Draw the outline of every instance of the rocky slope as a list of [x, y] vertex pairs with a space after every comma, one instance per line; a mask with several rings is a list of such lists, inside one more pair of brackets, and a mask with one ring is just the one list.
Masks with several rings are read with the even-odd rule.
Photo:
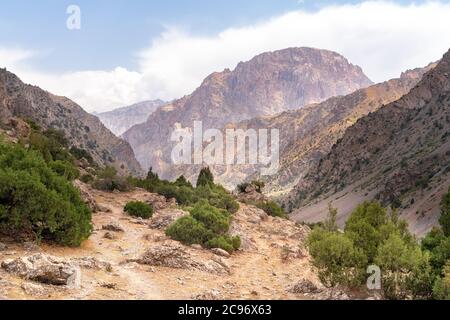
[[122, 135], [132, 146], [138, 159], [146, 170], [151, 166], [164, 177], [172, 179], [171, 152], [174, 144], [170, 142], [171, 133], [177, 126], [192, 128], [194, 120], [202, 120], [204, 128], [221, 128], [228, 123], [233, 123], [259, 116], [271, 115], [292, 109], [297, 109], [308, 104], [319, 102], [333, 96], [346, 94], [370, 85], [371, 81], [365, 76], [360, 68], [351, 64], [342, 56], [333, 52], [308, 48], [292, 48], [284, 50], [262, 54], [247, 62], [242, 62], [232, 71], [228, 70], [211, 74], [193, 94], [160, 108], [150, 116], [146, 123], [135, 126]]
[[[419, 82], [424, 74], [437, 65], [433, 63], [426, 67], [405, 71], [399, 78], [365, 88], [345, 96], [333, 97], [321, 103], [309, 105], [297, 110], [289, 111], [273, 116], [255, 118], [236, 124], [227, 126], [226, 128], [251, 129], [278, 129], [280, 133], [280, 168], [275, 176], [260, 177], [261, 167], [256, 165], [211, 166], [214, 175], [220, 183], [232, 189], [239, 183], [245, 180], [259, 179], [266, 182], [265, 192], [273, 196], [280, 196], [285, 194], [301, 180], [312, 166], [331, 150], [332, 146], [344, 135], [346, 129], [351, 126], [360, 118], [403, 96]], [[188, 177], [194, 177], [201, 168], [185, 166], [177, 169]]]
[[450, 52], [448, 52], [433, 70], [429, 71], [410, 92], [398, 100], [362, 118], [346, 131], [345, 135], [319, 163], [313, 167], [294, 189], [287, 201], [287, 206], [294, 209], [294, 217], [298, 220], [318, 221], [326, 215], [325, 204], [331, 201], [340, 209], [340, 222], [343, 223], [347, 214], [361, 201], [375, 198], [383, 202], [400, 208], [403, 218], [410, 222], [411, 228], [416, 234], [422, 234], [431, 228], [436, 222], [439, 212], [440, 197], [449, 188], [450, 179]]
[[146, 101], [135, 104], [125, 107], [116, 109], [108, 112], [98, 113], [93, 114], [98, 117], [103, 124], [116, 135], [119, 136], [135, 125], [145, 122], [149, 116], [151, 114], [159, 107], [167, 103], [161, 100], [153, 100], [151, 101]]
[[71, 146], [76, 146], [87, 150], [96, 162], [103, 165], [113, 165], [125, 174], [141, 174], [142, 170], [134, 155], [133, 151], [127, 142], [117, 137], [112, 133], [94, 116], [87, 113], [75, 103], [67, 98], [53, 95], [35, 86], [24, 84], [18, 77], [4, 69], [0, 69], [0, 123], [8, 128], [13, 118], [31, 119], [44, 129], [52, 128], [63, 131], [68, 139]]
[[[79, 248], [65, 248], [46, 245], [39, 247], [31, 243], [19, 244], [0, 238], [0, 299], [153, 299], [160, 300], [183, 299], [249, 299], [348, 299], [347, 294], [335, 290], [325, 289], [318, 280], [303, 242], [310, 229], [284, 219], [268, 217], [263, 211], [243, 204], [233, 218], [232, 233], [241, 235], [243, 242], [242, 250], [231, 255], [219, 250], [207, 250], [192, 246], [184, 246], [167, 238], [164, 232], [166, 225], [184, 213], [156, 195], [139, 190], [128, 193], [111, 194], [90, 190], [91, 195], [104, 210], [92, 216], [96, 232]], [[123, 206], [133, 199], [152, 203], [158, 209], [149, 221], [128, 217], [123, 212]]]

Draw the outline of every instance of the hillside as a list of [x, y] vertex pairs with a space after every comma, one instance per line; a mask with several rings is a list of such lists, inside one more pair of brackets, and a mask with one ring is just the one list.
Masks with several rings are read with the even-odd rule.
[[145, 122], [149, 115], [153, 113], [157, 108], [167, 103], [161, 100], [153, 100], [151, 101], [146, 101], [134, 104], [130, 106], [119, 108], [108, 112], [98, 113], [93, 114], [98, 117], [103, 124], [116, 135], [119, 136], [135, 125]]
[[6, 129], [12, 126], [11, 120], [15, 117], [33, 121], [44, 130], [50, 128], [63, 131], [70, 145], [86, 150], [98, 164], [115, 166], [120, 171], [125, 174], [142, 174], [142, 170], [129, 144], [112, 133], [94, 116], [84, 111], [79, 105], [67, 98], [54, 95], [35, 86], [24, 84], [18, 77], [4, 69], [0, 69], [0, 122]]
[[261, 116], [273, 115], [287, 110], [296, 109], [312, 103], [320, 102], [330, 97], [349, 93], [372, 84], [359, 67], [352, 65], [343, 56], [330, 51], [307, 48], [291, 48], [274, 52], [264, 53], [247, 62], [239, 63], [235, 70], [214, 73], [207, 77], [198, 89], [190, 95], [160, 108], [150, 116], [146, 123], [135, 126], [122, 135], [131, 145], [144, 169], [151, 167], [165, 178], [173, 178], [171, 152], [174, 145], [170, 140], [171, 132], [179, 126], [192, 128], [194, 121], [203, 121], [203, 129], [214, 128], [221, 129], [224, 125]]
[[[403, 96], [418, 83], [424, 74], [437, 64], [432, 63], [426, 67], [405, 71], [399, 78], [391, 80], [362, 89], [348, 95], [331, 98], [321, 103], [309, 105], [297, 110], [289, 111], [273, 116], [260, 117], [227, 126], [226, 128], [251, 129], [278, 129], [280, 133], [280, 168], [275, 176], [260, 177], [260, 166], [254, 165], [213, 166], [211, 168], [218, 181], [232, 189], [244, 180], [260, 179], [266, 183], [265, 192], [277, 197], [290, 191], [305, 175], [311, 167], [330, 151], [332, 147], [344, 134], [346, 129], [353, 125], [360, 118]], [[190, 178], [195, 176], [201, 168], [199, 167], [185, 166], [176, 169]]]
[[340, 210], [339, 220], [342, 224], [345, 218], [358, 202], [375, 198], [386, 204], [398, 207], [402, 215], [410, 224], [411, 229], [417, 234], [423, 234], [436, 224], [439, 213], [440, 198], [450, 184], [450, 52], [448, 52], [434, 69], [425, 74], [421, 81], [405, 96], [362, 118], [347, 130], [343, 138], [336, 143], [329, 154], [313, 167], [294, 189], [286, 201], [286, 206], [293, 211], [293, 218], [297, 220], [316, 221], [323, 219], [326, 213], [325, 208], [330, 201]]

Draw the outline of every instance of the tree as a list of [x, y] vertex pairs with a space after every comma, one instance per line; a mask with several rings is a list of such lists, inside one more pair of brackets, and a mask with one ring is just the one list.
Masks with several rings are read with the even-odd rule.
[[324, 221], [323, 225], [324, 229], [331, 232], [335, 232], [338, 231], [337, 218], [337, 216], [338, 212], [336, 208], [333, 208], [331, 203], [329, 203], [328, 208], [328, 216], [326, 220]]
[[449, 191], [446, 195], [444, 195], [441, 206], [441, 215], [439, 221], [440, 224], [445, 235], [445, 236], [450, 237], [450, 188]]
[[372, 262], [376, 255], [378, 247], [384, 239], [381, 232], [381, 227], [387, 224], [388, 218], [386, 211], [379, 203], [373, 202], [364, 202], [355, 209], [347, 221], [345, 228], [345, 234], [352, 240], [356, 247], [361, 248], [367, 257], [369, 262]]
[[449, 260], [446, 265], [443, 271], [443, 277], [439, 277], [436, 281], [433, 288], [433, 295], [435, 299], [442, 300], [450, 300], [450, 260]]
[[157, 174], [153, 172], [153, 168], [151, 166], [147, 174], [146, 180], [148, 180], [150, 182], [159, 182], [160, 179], [159, 178], [158, 174]]
[[70, 246], [79, 246], [83, 240], [88, 238], [92, 230], [91, 219], [91, 212], [81, 199], [79, 192], [65, 177], [59, 175], [48, 166], [40, 152], [24, 149], [18, 145], [8, 145], [0, 144], [0, 232], [19, 239], [25, 236], [33, 235], [37, 241], [42, 239]]
[[315, 229], [308, 238], [308, 244], [310, 253], [313, 259], [313, 264], [318, 270], [320, 280], [327, 286], [332, 287], [339, 284], [351, 286], [357, 286], [362, 283], [365, 273], [365, 268], [367, 260], [362, 250], [355, 247], [352, 241], [342, 234], [326, 231], [322, 229]]
[[210, 170], [209, 167], [204, 167], [200, 172], [197, 181], [197, 187], [204, 186], [212, 186], [214, 183], [214, 179], [213, 175]]
[[431, 269], [428, 263], [428, 255], [423, 253], [418, 245], [410, 245], [397, 233], [393, 233], [378, 249], [377, 255], [375, 259], [375, 264], [381, 268], [383, 274], [382, 279], [383, 290], [385, 295], [388, 299], [404, 299], [410, 295], [422, 296], [426, 298], [430, 294], [432, 285], [431, 274]]

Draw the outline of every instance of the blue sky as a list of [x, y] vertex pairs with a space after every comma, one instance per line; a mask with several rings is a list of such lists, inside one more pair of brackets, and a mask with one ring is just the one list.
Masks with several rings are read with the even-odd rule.
[[[0, 44], [5, 46], [20, 47], [43, 51], [35, 60], [43, 69], [50, 70], [109, 69], [118, 65], [133, 69], [136, 65], [133, 53], [146, 46], [163, 31], [165, 25], [177, 25], [193, 33], [205, 35], [212, 34], [226, 28], [243, 26], [268, 19], [274, 16], [297, 9], [315, 10], [331, 4], [362, 2], [355, 0], [351, 1], [339, 0], [332, 1], [322, 0], [189, 0], [167, 0], [163, 1], [151, 0], [45, 0], [36, 1], [24, 0], [0, 0]], [[80, 6], [82, 14], [82, 29], [78, 31], [70, 31], [64, 26], [67, 18], [66, 9], [71, 3]], [[413, 1], [401, 0], [397, 3], [408, 3]]]
[[[449, 20], [446, 10], [450, 8], [449, 1], [443, 0], [430, 4], [426, 1], [374, 1], [357, 6], [364, 1], [293, 0], [177, 0], [39, 0], [0, 0], [0, 67], [6, 66], [28, 82], [42, 86], [53, 92], [71, 97], [87, 109], [100, 111], [146, 99], [172, 99], [189, 93], [199, 85], [202, 79], [210, 73], [227, 67], [232, 69], [240, 60], [246, 60], [263, 51], [281, 49], [287, 46], [312, 46], [337, 51], [362, 67], [374, 81], [381, 81], [397, 75], [406, 68], [415, 67], [440, 57], [450, 45], [436, 35], [437, 30], [450, 30], [444, 20]], [[70, 31], [66, 27], [66, 8], [73, 3], [81, 8], [81, 30]], [[419, 32], [419, 38], [410, 36]]]

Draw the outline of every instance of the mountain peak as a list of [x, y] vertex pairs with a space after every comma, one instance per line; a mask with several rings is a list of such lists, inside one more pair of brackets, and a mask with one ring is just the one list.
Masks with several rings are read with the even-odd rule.
[[290, 48], [261, 54], [246, 62], [239, 63], [234, 70], [225, 69], [224, 71], [211, 73], [192, 94], [160, 108], [150, 116], [145, 124], [135, 126], [122, 135], [131, 144], [138, 158], [145, 168], [152, 167], [164, 176], [172, 172], [170, 162], [170, 134], [176, 124], [186, 127], [191, 127], [194, 121], [202, 121], [204, 128], [221, 128], [227, 124], [262, 116], [274, 115], [284, 111], [301, 108], [306, 105], [323, 101], [334, 96], [345, 95], [373, 84], [359, 67], [351, 64], [342, 56], [332, 51], [304, 48]]

